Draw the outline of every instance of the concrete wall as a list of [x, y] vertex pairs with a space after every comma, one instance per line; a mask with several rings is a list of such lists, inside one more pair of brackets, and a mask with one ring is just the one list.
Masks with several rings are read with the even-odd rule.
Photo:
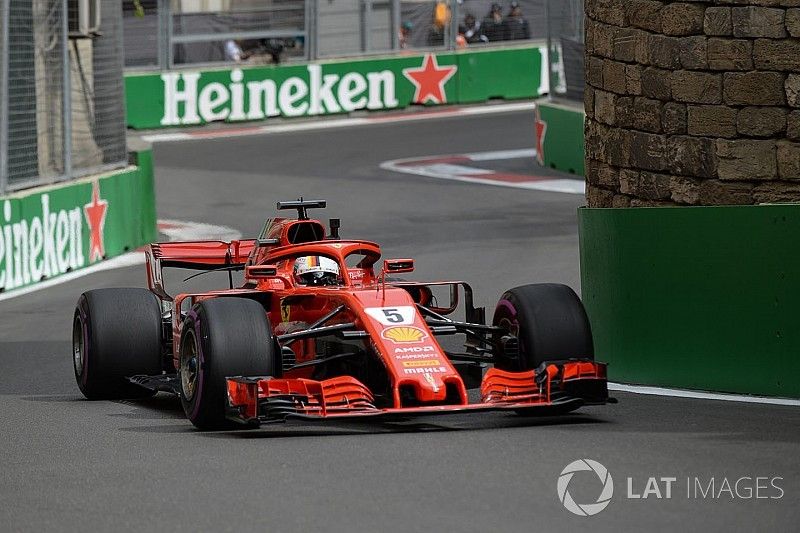
[[800, 201], [800, 0], [718, 0], [714, 1], [586, 0], [586, 118], [587, 194], [589, 207], [744, 204]]

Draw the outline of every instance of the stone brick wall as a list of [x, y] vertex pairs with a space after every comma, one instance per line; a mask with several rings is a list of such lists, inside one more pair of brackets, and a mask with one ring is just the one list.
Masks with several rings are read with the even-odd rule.
[[800, 201], [800, 0], [689, 0], [679, 1], [639, 0], [586, 0], [586, 155], [587, 197], [590, 207], [741, 204]]

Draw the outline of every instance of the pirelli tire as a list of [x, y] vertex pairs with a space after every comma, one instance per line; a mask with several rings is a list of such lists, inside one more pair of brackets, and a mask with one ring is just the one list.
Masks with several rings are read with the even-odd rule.
[[542, 362], [564, 360], [577, 358], [594, 359], [594, 348], [589, 320], [581, 300], [570, 287], [559, 284], [531, 284], [510, 289], [501, 296], [494, 313], [493, 324], [502, 327], [516, 337], [518, 344], [515, 349], [503, 350], [503, 334], [494, 336], [499, 348], [495, 348], [495, 366], [503, 370], [524, 371], [537, 368]]
[[226, 419], [227, 395], [226, 377], [234, 376], [280, 376], [280, 360], [270, 322], [263, 307], [257, 301], [232, 297], [220, 297], [199, 302], [190, 310], [184, 321], [180, 345], [178, 373], [182, 406], [188, 419], [200, 430], [223, 430], [248, 428]]
[[131, 399], [152, 396], [155, 392], [129, 382], [127, 378], [136, 375], [154, 375], [162, 373], [162, 327], [161, 308], [158, 298], [148, 290], [139, 288], [109, 288], [86, 291], [79, 298], [73, 318], [73, 368], [78, 387], [86, 398], [92, 400]]

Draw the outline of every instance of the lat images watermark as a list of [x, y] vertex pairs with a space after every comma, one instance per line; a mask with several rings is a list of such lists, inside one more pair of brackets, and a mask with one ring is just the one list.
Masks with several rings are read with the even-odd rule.
[[[688, 476], [680, 479], [676, 476], [651, 476], [644, 478], [626, 477], [626, 489], [624, 495], [618, 496], [628, 500], [664, 499], [683, 498], [691, 500], [778, 500], [783, 498], [785, 494], [783, 487], [784, 478], [779, 476], [745, 476], [738, 477], [700, 476]], [[557, 492], [559, 500], [566, 510], [576, 515], [586, 517], [595, 515], [603, 511], [610, 503], [614, 494], [614, 483], [611, 474], [603, 464], [591, 459], [579, 459], [567, 465], [560, 473], [557, 483]], [[589, 478], [593, 484], [598, 486], [599, 494], [594, 502], [582, 503], [576, 502], [569, 490], [571, 482], [584, 484]], [[575, 474], [582, 472], [593, 473], [593, 476], [574, 478]]]
[[[562, 471], [558, 479], [557, 488], [559, 499], [566, 509], [574, 514], [581, 516], [592, 516], [604, 510], [610, 502], [613, 495], [614, 488], [613, 479], [605, 466], [598, 462], [590, 459], [579, 459], [566, 466]], [[580, 504], [576, 503], [569, 491], [569, 485], [575, 473], [581, 471], [593, 471], [602, 483], [602, 491], [595, 502]]]

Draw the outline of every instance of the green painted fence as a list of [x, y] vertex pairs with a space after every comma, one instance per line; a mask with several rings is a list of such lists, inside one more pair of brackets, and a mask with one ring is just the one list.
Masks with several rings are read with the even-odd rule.
[[151, 152], [146, 150], [135, 153], [135, 164], [116, 172], [52, 186], [38, 188], [0, 198], [0, 292], [33, 284], [129, 251], [157, 239], [152, 160]]
[[451, 103], [481, 102], [494, 98], [515, 99], [537, 97], [547, 90], [543, 80], [542, 47], [533, 44], [506, 48], [429, 54], [416, 54], [348, 60], [336, 60], [305, 64], [199, 70], [182, 70], [152, 73], [126, 73], [125, 80], [127, 124], [136, 129], [197, 125], [215, 121], [234, 122], [264, 120], [273, 117], [291, 117], [325, 115], [363, 110], [399, 109], [414, 104], [433, 105]]
[[592, 324], [598, 359], [610, 362], [609, 375], [613, 381], [660, 386], [800, 398], [800, 223], [800, 205], [606, 209], [579, 209], [582, 293]]
[[584, 113], [580, 104], [572, 105], [566, 105], [543, 101], [538, 103], [536, 114], [536, 124], [537, 146], [540, 164], [565, 172], [582, 176], [585, 174], [584, 163]]

